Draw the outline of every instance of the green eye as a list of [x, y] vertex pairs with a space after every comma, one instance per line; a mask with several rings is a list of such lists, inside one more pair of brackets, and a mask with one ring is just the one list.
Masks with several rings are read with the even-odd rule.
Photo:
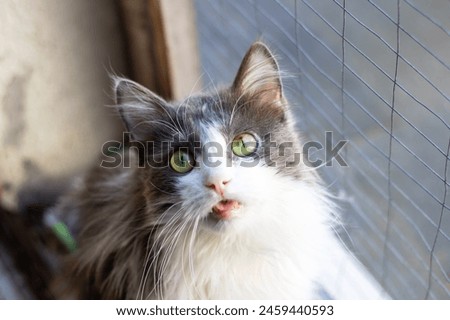
[[248, 156], [252, 154], [257, 150], [258, 144], [257, 140], [255, 138], [252, 134], [247, 133], [243, 133], [235, 137], [232, 143], [232, 150], [234, 154], [240, 157], [244, 157]]
[[179, 151], [174, 152], [171, 157], [170, 160], [170, 167], [175, 171], [179, 173], [187, 173], [193, 169], [194, 165], [194, 160], [191, 155], [187, 152], [182, 150], [177, 150]]

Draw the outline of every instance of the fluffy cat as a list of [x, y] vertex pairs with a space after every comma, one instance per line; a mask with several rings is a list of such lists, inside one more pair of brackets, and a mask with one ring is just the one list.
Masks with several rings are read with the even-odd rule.
[[284, 95], [277, 62], [265, 44], [256, 41], [245, 55], [233, 84], [229, 88], [209, 94], [194, 95], [179, 103], [169, 103], [135, 82], [121, 78], [115, 78], [116, 104], [131, 139], [131, 148], [123, 151], [130, 156], [121, 160], [131, 165], [120, 165], [114, 168], [96, 168], [54, 209], [66, 216], [76, 217], [80, 229], [76, 232], [78, 249], [70, 256], [62, 281], [58, 282], [58, 289], [71, 298], [142, 299], [318, 299], [317, 288], [324, 266], [331, 264], [327, 257], [336, 240], [332, 231], [334, 208], [315, 170], [306, 164], [306, 159], [292, 163], [302, 154], [301, 142], [294, 128], [294, 122]]

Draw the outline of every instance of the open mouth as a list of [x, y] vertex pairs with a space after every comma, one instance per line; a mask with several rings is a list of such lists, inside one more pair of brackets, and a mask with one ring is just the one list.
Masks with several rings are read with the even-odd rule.
[[231, 218], [232, 216], [233, 211], [238, 209], [242, 205], [238, 202], [239, 201], [226, 199], [219, 202], [212, 208], [212, 212], [218, 219], [227, 220]]

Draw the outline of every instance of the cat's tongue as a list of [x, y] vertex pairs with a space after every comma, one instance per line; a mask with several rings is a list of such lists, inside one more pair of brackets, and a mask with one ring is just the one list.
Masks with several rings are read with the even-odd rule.
[[221, 219], [229, 219], [231, 216], [232, 210], [239, 208], [240, 205], [238, 201], [232, 200], [223, 200], [214, 206], [212, 210], [217, 217]]

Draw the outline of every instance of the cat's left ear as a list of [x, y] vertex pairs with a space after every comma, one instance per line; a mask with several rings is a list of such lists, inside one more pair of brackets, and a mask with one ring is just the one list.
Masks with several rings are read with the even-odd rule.
[[165, 100], [148, 89], [137, 83], [128, 79], [117, 77], [113, 77], [115, 96], [115, 102], [123, 123], [127, 132], [130, 132], [133, 140], [143, 141], [149, 138], [149, 136], [157, 130], [157, 125], [158, 121], [165, 119], [170, 111], [170, 106]]
[[241, 94], [247, 94], [255, 96], [263, 102], [271, 104], [283, 104], [283, 92], [278, 63], [273, 55], [266, 45], [261, 42], [255, 42], [246, 53], [233, 84], [232, 88]]

